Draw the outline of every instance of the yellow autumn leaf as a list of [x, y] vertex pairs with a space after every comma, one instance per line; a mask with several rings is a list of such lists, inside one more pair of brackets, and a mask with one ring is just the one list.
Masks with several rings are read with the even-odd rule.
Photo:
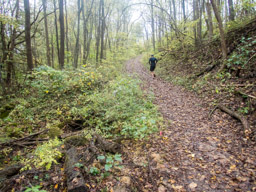
[[169, 183], [174, 184], [176, 181], [172, 179], [169, 179], [168, 182], [171, 182]]
[[54, 187], [54, 189], [58, 189], [58, 185], [57, 183]]
[[211, 176], [211, 180], [216, 181], [217, 179], [216, 175], [215, 174], [212, 178]]
[[50, 92], [47, 90], [44, 92], [48, 94]]
[[231, 165], [230, 168], [230, 170], [235, 170], [236, 169], [236, 165]]
[[90, 188], [90, 185], [86, 183], [85, 186], [88, 186], [86, 187]]

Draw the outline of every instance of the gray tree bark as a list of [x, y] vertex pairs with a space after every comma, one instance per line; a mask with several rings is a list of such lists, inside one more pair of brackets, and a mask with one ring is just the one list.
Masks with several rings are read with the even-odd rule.
[[65, 36], [64, 23], [64, 19], [63, 4], [63, 0], [59, 0], [59, 13], [60, 29], [60, 68], [63, 69], [64, 67], [65, 51]]
[[33, 60], [32, 55], [31, 38], [31, 33], [30, 16], [30, 7], [29, 0], [24, 0], [25, 16], [25, 33], [26, 49], [27, 61], [28, 71], [32, 71], [33, 69]]
[[[221, 44], [223, 59], [226, 60], [227, 56], [227, 50], [225, 36], [223, 26], [222, 20], [220, 14], [216, 5], [215, 0], [210, 0], [214, 11], [215, 16], [218, 22], [219, 30], [220, 32]], [[224, 64], [221, 68], [221, 71], [225, 66]]]
[[48, 28], [48, 24], [46, 11], [47, 7], [47, 0], [43, 0], [44, 17], [45, 32], [46, 40], [46, 49], [47, 53], [46, 51], [47, 62], [48, 66], [53, 66], [51, 65], [50, 52], [49, 37]]
[[78, 13], [77, 17], [78, 15], [77, 33], [76, 42], [74, 54], [74, 68], [77, 68], [78, 66], [78, 60], [79, 50], [79, 46], [80, 30], [80, 21], [81, 5], [81, 1], [79, 0], [77, 0], [78, 11], [77, 15]]

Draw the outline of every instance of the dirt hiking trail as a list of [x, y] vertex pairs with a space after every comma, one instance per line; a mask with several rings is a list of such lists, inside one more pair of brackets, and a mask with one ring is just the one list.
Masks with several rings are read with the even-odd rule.
[[148, 183], [144, 183], [143, 191], [204, 191], [208, 192], [239, 191], [245, 192], [250, 191], [256, 191], [255, 170], [256, 165], [255, 156], [256, 147], [252, 144], [248, 144], [241, 135], [242, 126], [239, 122], [217, 109], [210, 120], [208, 117], [210, 110], [209, 106], [200, 99], [194, 93], [187, 91], [183, 88], [164, 81], [157, 77], [153, 79], [148, 69], [146, 69], [140, 61], [142, 56], [140, 56], [127, 62], [126, 67], [127, 72], [138, 76], [142, 81], [142, 87], [147, 92], [153, 92], [155, 96], [155, 103], [164, 118], [167, 128], [162, 131], [162, 135], [157, 137], [152, 137], [144, 147], [134, 155], [142, 157], [136, 161], [142, 160], [145, 155], [150, 159], [149, 164]]

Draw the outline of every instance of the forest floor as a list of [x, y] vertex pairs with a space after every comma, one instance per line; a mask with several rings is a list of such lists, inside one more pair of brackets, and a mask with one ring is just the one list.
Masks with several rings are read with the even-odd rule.
[[153, 92], [155, 97], [154, 101], [162, 115], [166, 124], [166, 128], [159, 133], [157, 137], [153, 136], [145, 143], [138, 148], [138, 144], [128, 144], [127, 152], [135, 161], [139, 162], [148, 161], [148, 172], [143, 180], [146, 181], [141, 188], [144, 191], [209, 191], [256, 191], [256, 155], [256, 144], [243, 138], [241, 134], [242, 124], [228, 115], [218, 110], [214, 112], [210, 120], [208, 116], [211, 109], [204, 100], [199, 98], [195, 93], [187, 91], [184, 87], [177, 86], [165, 81], [158, 77], [153, 79], [149, 71], [141, 62], [141, 56], [130, 60], [126, 64], [126, 69], [128, 73], [139, 77], [142, 81], [142, 87], [148, 94]]

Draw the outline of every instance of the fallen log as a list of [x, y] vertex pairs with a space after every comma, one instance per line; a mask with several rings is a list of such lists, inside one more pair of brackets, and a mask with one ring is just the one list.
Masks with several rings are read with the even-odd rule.
[[234, 118], [238, 119], [242, 124], [243, 125], [246, 136], [247, 136], [247, 135], [250, 131], [250, 126], [248, 122], [244, 117], [239, 115], [239, 114], [235, 112], [220, 104], [218, 104], [217, 107], [218, 108], [223, 111], [225, 112]]
[[85, 192], [89, 191], [89, 189], [85, 184], [85, 182], [82, 174], [79, 168], [74, 166], [76, 163], [80, 163], [79, 162], [77, 151], [75, 147], [71, 147], [66, 153], [65, 166], [65, 172], [67, 179], [67, 191], [70, 192]]
[[10, 146], [23, 146], [21, 142], [24, 141], [30, 140], [30, 139], [35, 137], [43, 133], [48, 132], [49, 129], [44, 129], [46, 130], [43, 130], [33, 134], [31, 134], [22, 138], [20, 138], [9, 141], [2, 143], [0, 143], [0, 148]]
[[98, 148], [99, 148], [106, 152], [115, 153], [120, 153], [121, 151], [121, 145], [120, 145], [117, 143], [110, 141], [105, 140], [104, 138], [99, 135], [96, 134], [95, 136], [96, 140], [95, 144], [96, 144]]
[[12, 165], [2, 170], [0, 170], [0, 178], [9, 178], [19, 173], [19, 172], [22, 167], [22, 165], [20, 164], [15, 164], [13, 165]]

